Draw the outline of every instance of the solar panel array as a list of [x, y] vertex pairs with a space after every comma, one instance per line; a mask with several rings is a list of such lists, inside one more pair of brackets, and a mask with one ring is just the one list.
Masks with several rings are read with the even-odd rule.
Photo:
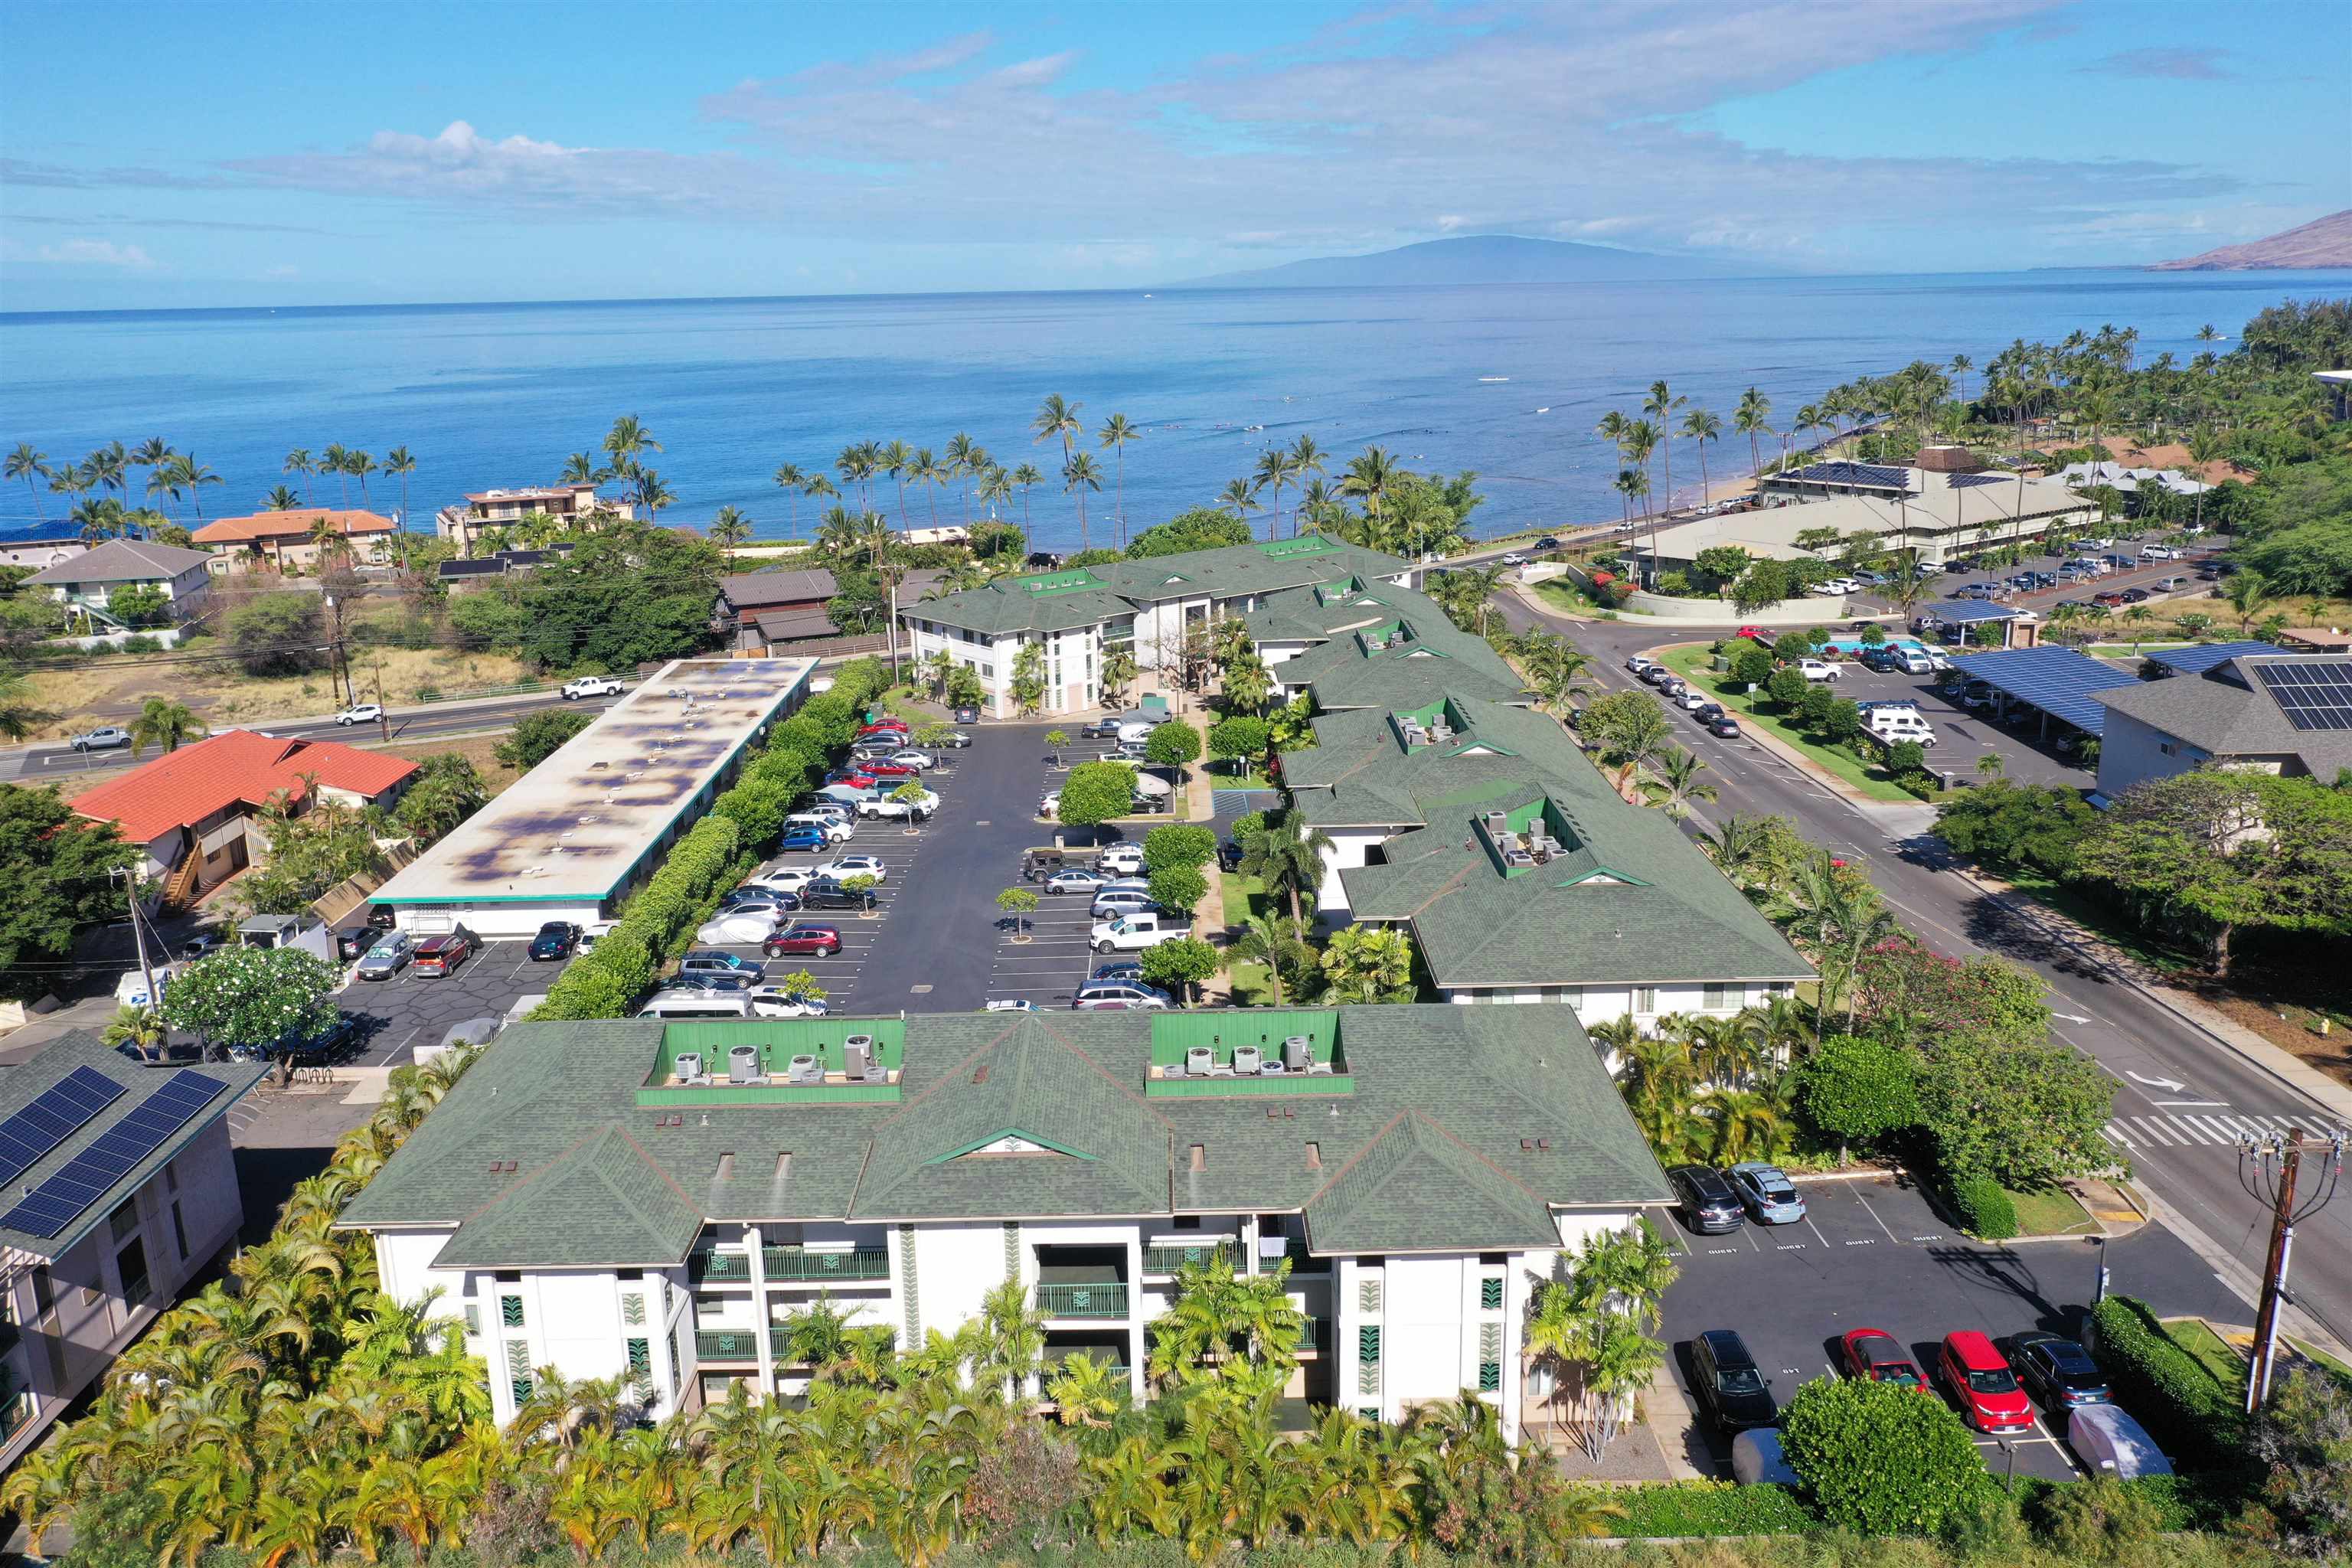
[[2070, 648], [2046, 645], [1958, 657], [1952, 661], [1957, 669], [2091, 735], [2102, 734], [2106, 710], [2091, 697], [2096, 691], [2139, 684], [2133, 676], [2109, 664]]
[[1842, 460], [1834, 460], [1809, 465], [1782, 477], [1818, 483], [1862, 485], [1885, 489], [1907, 490], [1911, 488], [1911, 470], [1902, 467], [1863, 464]]
[[0, 1227], [45, 1237], [56, 1237], [195, 1115], [226, 1088], [221, 1082], [198, 1072], [182, 1068], [157, 1089], [137, 1108], [0, 1218]]
[[0, 1125], [0, 1187], [15, 1181], [126, 1091], [122, 1085], [90, 1067], [79, 1067]]
[[2352, 731], [2352, 659], [2321, 658], [2256, 664], [2252, 668], [2277, 703], [2291, 725], [2299, 731]]

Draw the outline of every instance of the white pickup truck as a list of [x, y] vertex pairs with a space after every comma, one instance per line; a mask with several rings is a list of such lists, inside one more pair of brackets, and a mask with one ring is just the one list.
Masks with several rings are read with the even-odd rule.
[[1152, 913], [1135, 912], [1093, 924], [1088, 937], [1093, 951], [1100, 955], [1117, 952], [1137, 952], [1190, 936], [1190, 923]]
[[561, 697], [567, 701], [590, 698], [622, 694], [625, 689], [625, 684], [619, 678], [608, 676], [589, 676], [576, 679], [564, 684], [561, 689]]

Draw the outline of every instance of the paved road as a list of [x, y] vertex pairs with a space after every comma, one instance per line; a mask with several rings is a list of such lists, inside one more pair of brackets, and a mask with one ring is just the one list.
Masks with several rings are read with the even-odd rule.
[[[1906, 925], [1940, 952], [1958, 957], [1997, 952], [2039, 973], [2050, 985], [2058, 1037], [2087, 1052], [2118, 1080], [2113, 1137], [2168, 1213], [2167, 1218], [2242, 1295], [2253, 1289], [2268, 1245], [2269, 1212], [2242, 1188], [2231, 1136], [2240, 1128], [2294, 1121], [2314, 1129], [2338, 1124], [2337, 1119], [2095, 962], [2063, 944], [2034, 921], [2003, 909], [1958, 875], [1925, 807], [1859, 807], [1749, 742], [1717, 741], [1691, 724], [1685, 744], [1706, 759], [1720, 796], [1704, 816], [1768, 812], [1790, 816], [1812, 842], [1860, 861]], [[2352, 1199], [2340, 1201], [2299, 1228], [2293, 1262], [2296, 1300], [2341, 1340], [2352, 1339]], [[1614, 622], [1572, 623], [1505, 598], [1505, 618], [1518, 629], [1536, 624], [1568, 633], [1594, 660], [1593, 677], [1605, 690], [1636, 686], [1622, 667], [1625, 656], [1666, 639], [1659, 630]]]
[[[530, 713], [565, 704], [553, 689], [542, 693], [461, 704], [432, 705], [392, 711], [389, 728], [393, 742], [449, 735], [504, 731]], [[129, 766], [134, 762], [129, 748], [80, 753], [59, 742], [0, 751], [0, 775], [35, 781]], [[281, 721], [259, 721], [247, 726], [283, 737], [335, 740], [359, 744], [379, 743], [383, 731], [375, 724], [340, 725], [330, 717]], [[616, 698], [586, 700], [577, 705], [593, 712], [612, 705]], [[137, 760], [152, 760], [151, 751]]]

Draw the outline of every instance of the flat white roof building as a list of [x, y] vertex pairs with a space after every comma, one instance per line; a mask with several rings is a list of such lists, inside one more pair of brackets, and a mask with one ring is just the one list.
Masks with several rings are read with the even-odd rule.
[[791, 715], [808, 693], [815, 661], [745, 658], [679, 660], [667, 665], [380, 889], [373, 900], [392, 909], [403, 929], [430, 932], [461, 924], [483, 937], [529, 935], [549, 920], [585, 923], [605, 918], [610, 903], [652, 869], [662, 851], [702, 815], [731, 779], [746, 750], [771, 724]]

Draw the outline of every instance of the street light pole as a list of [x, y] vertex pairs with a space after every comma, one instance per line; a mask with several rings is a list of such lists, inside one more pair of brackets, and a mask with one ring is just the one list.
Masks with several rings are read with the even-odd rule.
[[[2300, 1127], [2291, 1127], [2284, 1136], [2242, 1134], [2239, 1150], [2242, 1185], [2251, 1194], [2267, 1199], [2273, 1210], [2273, 1223], [2243, 1407], [2248, 1415], [2257, 1414], [2268, 1395], [2275, 1369], [2279, 1315], [2284, 1303], [2294, 1225], [2325, 1207], [2333, 1199], [2341, 1178], [2346, 1136], [2341, 1131], [2326, 1139], [2306, 1135]], [[2302, 1161], [2305, 1152], [2330, 1157], [2310, 1194], [2298, 1201]]]
[[140, 967], [144, 984], [148, 1005], [160, 1011], [161, 1000], [156, 989], [152, 969], [144, 938], [144, 926], [138, 904], [138, 876], [132, 868], [112, 867], [108, 868], [110, 879], [121, 878], [126, 888], [127, 903]]

